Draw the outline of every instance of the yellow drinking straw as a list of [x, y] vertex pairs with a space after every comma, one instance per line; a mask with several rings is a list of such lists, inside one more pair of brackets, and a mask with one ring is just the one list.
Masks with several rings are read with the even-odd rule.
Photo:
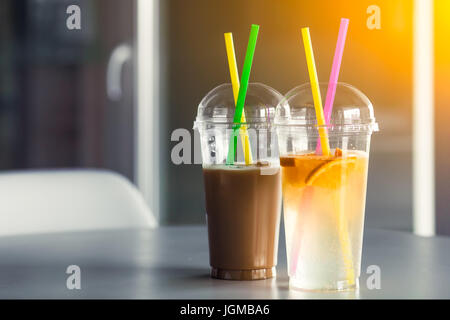
[[[232, 86], [235, 103], [237, 103], [238, 96], [240, 83], [239, 80], [238, 71], [235, 54], [232, 33], [225, 33], [224, 35], [227, 55]], [[249, 138], [246, 125], [242, 125], [240, 133], [244, 154], [245, 162], [247, 166], [253, 162], [252, 157]], [[241, 123], [246, 123], [245, 111], [244, 109], [241, 118]]]
[[[319, 129], [319, 133], [322, 150], [322, 154], [326, 156], [331, 156], [327, 129], [325, 126], [326, 122], [325, 121], [320, 92], [317, 73], [315, 65], [314, 56], [310, 37], [309, 28], [302, 28], [302, 36], [304, 45], [312, 92], [316, 114]], [[348, 280], [350, 284], [354, 284], [354, 279], [355, 279], [352, 254], [347, 227], [343, 215], [342, 209], [340, 208], [337, 219], [339, 239], [343, 253], [343, 257]]]
[[310, 80], [316, 115], [319, 128], [319, 132], [320, 140], [322, 148], [322, 154], [326, 156], [330, 156], [330, 149], [329, 145], [328, 134], [325, 126], [326, 124], [323, 110], [322, 103], [318, 81], [317, 73], [315, 64], [314, 57], [309, 30], [307, 27], [302, 29], [302, 36], [304, 45], [307, 64]]

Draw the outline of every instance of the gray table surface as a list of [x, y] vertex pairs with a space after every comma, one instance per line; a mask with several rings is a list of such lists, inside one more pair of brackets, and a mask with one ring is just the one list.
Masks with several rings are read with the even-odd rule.
[[[450, 298], [450, 237], [423, 238], [404, 232], [370, 229], [365, 232], [360, 290], [356, 293], [306, 293], [295, 290], [289, 290], [284, 245], [284, 236], [280, 238], [278, 273], [277, 279], [241, 282], [210, 279], [209, 273], [207, 235], [205, 226], [187, 227], [163, 227], [152, 230], [120, 230], [0, 237], [0, 298], [161, 298], [180, 299], [248, 298], [252, 299], [279, 298]], [[66, 286], [66, 268], [70, 265], [78, 265], [81, 269], [81, 290], [68, 290]], [[368, 265], [378, 265], [381, 269], [381, 290], [368, 290], [366, 284]]]

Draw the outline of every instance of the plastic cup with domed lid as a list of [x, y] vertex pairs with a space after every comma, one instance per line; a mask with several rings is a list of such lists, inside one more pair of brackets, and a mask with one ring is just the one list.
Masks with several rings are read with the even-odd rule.
[[[235, 103], [231, 84], [223, 84], [210, 91], [200, 102], [194, 126], [200, 135], [208, 230], [211, 276], [215, 278], [235, 280], [254, 280], [274, 277], [276, 272], [280, 217], [281, 213], [281, 184], [278, 148], [275, 130], [273, 124], [276, 107], [283, 97], [275, 89], [260, 83], [249, 83], [244, 109], [246, 123], [234, 123]], [[230, 154], [230, 147], [235, 149]]]
[[[283, 189], [283, 205], [288, 266], [288, 271], [290, 287], [306, 290], [353, 290], [357, 288], [360, 274], [367, 177], [371, 133], [378, 130], [371, 102], [362, 92], [349, 84], [337, 83], [334, 103], [325, 125], [318, 125], [311, 87], [308, 82], [289, 91], [276, 109], [275, 123], [278, 139]], [[328, 88], [328, 83], [320, 83], [319, 86], [323, 102]]]

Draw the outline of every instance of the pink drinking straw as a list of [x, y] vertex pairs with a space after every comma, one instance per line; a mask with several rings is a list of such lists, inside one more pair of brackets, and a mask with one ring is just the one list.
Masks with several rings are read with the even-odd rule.
[[[331, 71], [328, 85], [326, 99], [324, 109], [324, 113], [325, 121], [326, 125], [329, 125], [331, 117], [332, 109], [335, 97], [336, 90], [339, 74], [345, 43], [348, 27], [349, 19], [343, 18], [341, 20], [340, 26], [334, 57]], [[320, 137], [317, 142], [316, 150], [316, 154], [321, 154], [321, 148]]]

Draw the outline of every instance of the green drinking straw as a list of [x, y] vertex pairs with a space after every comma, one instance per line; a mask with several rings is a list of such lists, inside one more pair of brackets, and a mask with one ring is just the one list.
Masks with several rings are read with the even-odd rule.
[[244, 62], [240, 85], [233, 122], [233, 130], [230, 141], [226, 163], [230, 165], [234, 164], [235, 154], [236, 154], [237, 134], [241, 126], [241, 119], [245, 102], [248, 86], [252, 64], [257, 40], [259, 29], [259, 25], [252, 24], [250, 34], [247, 50]]

